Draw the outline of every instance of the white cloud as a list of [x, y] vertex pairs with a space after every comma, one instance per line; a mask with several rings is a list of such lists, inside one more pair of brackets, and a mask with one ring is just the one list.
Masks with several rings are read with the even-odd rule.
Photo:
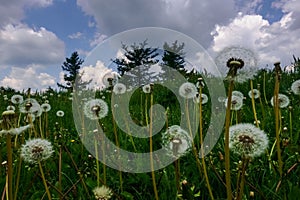
[[49, 86], [53, 86], [52, 87], [56, 85], [56, 82], [54, 77], [46, 73], [42, 73], [38, 72], [37, 71], [34, 66], [29, 66], [31, 67], [25, 68], [12, 67], [10, 73], [7, 77], [6, 75], [3, 80], [0, 80], [0, 85], [5, 87], [9, 87], [13, 88], [17, 90], [21, 90], [30, 88], [34, 90], [38, 89], [41, 90], [45, 89]]
[[234, 0], [218, 1], [220, 0], [204, 0], [200, 1], [188, 0], [158, 0], [150, 1], [132, 0], [128, 1], [120, 0], [101, 1], [87, 0], [77, 0], [77, 3], [87, 15], [93, 16], [99, 30], [102, 34], [109, 35], [116, 34], [129, 29], [152, 26], [168, 28], [179, 31], [188, 35], [199, 42], [202, 45], [207, 47], [212, 39], [210, 33], [216, 23], [221, 24], [227, 24], [229, 19], [236, 15], [235, 5]]
[[112, 71], [112, 70], [106, 67], [103, 62], [99, 61], [97, 61], [95, 66], [85, 66], [80, 69], [80, 73], [82, 74], [82, 80], [84, 81], [88, 81], [92, 80], [92, 81], [89, 86], [91, 88], [100, 88], [100, 89], [104, 87], [104, 85], [102, 81], [103, 76], [107, 73]]
[[38, 29], [32, 29], [25, 25], [24, 24], [14, 25], [9, 24], [0, 30], [0, 67], [7, 65], [15, 65], [19, 67], [34, 63], [35, 64], [52, 64], [61, 62], [64, 58], [64, 51], [65, 47], [63, 42], [53, 33], [49, 31], [42, 27]]
[[293, 54], [297, 55], [300, 51], [300, 46], [298, 45], [300, 42], [300, 27], [295, 29], [294, 26], [297, 21], [293, 16], [292, 11], [284, 15], [280, 20], [271, 24], [260, 15], [238, 15], [232, 22], [225, 26], [217, 25], [213, 34], [214, 38], [211, 48], [215, 51], [219, 51], [227, 46], [240, 45], [254, 50], [259, 57], [261, 67], [265, 67], [266, 64], [272, 64], [277, 61], [281, 61], [283, 66], [288, 65], [293, 61], [292, 58]]
[[78, 32], [74, 33], [70, 35], [68, 35], [68, 38], [73, 39], [80, 39], [81, 38], [83, 34], [81, 32]]
[[14, 23], [18, 23], [24, 18], [25, 14], [24, 10], [25, 8], [38, 7], [46, 7], [52, 5], [53, 1], [53, 0], [7, 0], [2, 0], [0, 6], [0, 26], [6, 25], [11, 23], [16, 24]]

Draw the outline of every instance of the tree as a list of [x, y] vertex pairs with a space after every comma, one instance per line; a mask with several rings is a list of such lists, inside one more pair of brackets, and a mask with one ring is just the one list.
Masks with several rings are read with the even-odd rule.
[[163, 62], [161, 66], [162, 66], [162, 70], [164, 71], [163, 78], [165, 79], [176, 78], [172, 76], [171, 70], [173, 69], [180, 72], [180, 73], [184, 74], [186, 73], [185, 64], [186, 63], [184, 58], [185, 54], [184, 50], [183, 52], [184, 47], [184, 43], [178, 44], [178, 43], [177, 39], [172, 45], [169, 45], [169, 44], [165, 42], [163, 46], [164, 52], [162, 60]]
[[124, 58], [117, 58], [111, 61], [117, 65], [117, 69], [119, 73], [122, 76], [127, 75], [131, 78], [128, 81], [129, 84], [141, 86], [141, 84], [145, 84], [151, 82], [151, 80], [153, 80], [155, 72], [151, 72], [149, 69], [154, 65], [158, 63], [158, 60], [155, 58], [160, 54], [157, 52], [157, 48], [155, 48], [147, 47], [148, 44], [146, 39], [144, 42], [138, 44], [134, 43], [133, 45], [129, 46], [122, 44], [122, 48], [124, 52]]
[[[73, 52], [70, 58], [66, 58], [65, 62], [64, 60], [62, 67], [61, 65], [63, 71], [67, 72], [68, 74], [65, 73], [64, 76], [64, 80], [66, 83], [66, 85], [65, 85], [58, 83], [56, 84], [61, 88], [66, 89], [70, 91], [72, 91], [76, 81], [76, 77], [78, 79], [80, 75], [79, 72], [80, 69], [82, 64], [83, 64], [84, 60], [80, 59], [78, 54], [75, 50], [75, 52]], [[85, 83], [81, 83], [82, 85], [86, 85], [90, 82], [86, 82]]]

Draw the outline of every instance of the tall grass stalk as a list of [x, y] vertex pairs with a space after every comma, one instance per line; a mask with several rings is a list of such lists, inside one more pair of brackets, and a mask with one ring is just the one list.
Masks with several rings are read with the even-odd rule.
[[258, 122], [256, 110], [255, 106], [255, 102], [253, 88], [253, 82], [254, 81], [250, 80], [251, 93], [251, 97], [252, 107], [254, 117], [256, 126], [259, 127], [259, 123]]

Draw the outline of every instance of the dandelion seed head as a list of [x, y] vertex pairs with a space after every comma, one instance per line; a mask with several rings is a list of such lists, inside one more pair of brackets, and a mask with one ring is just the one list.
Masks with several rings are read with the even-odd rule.
[[11, 97], [11, 102], [14, 104], [21, 104], [23, 101], [23, 96], [16, 94]]
[[[232, 96], [231, 103], [231, 110], [240, 110], [242, 108], [243, 104], [243, 98], [242, 98], [238, 96]], [[224, 101], [226, 108], [228, 103], [228, 98], [226, 98], [225, 103]]]
[[167, 129], [167, 131], [162, 134], [162, 144], [163, 146], [167, 151], [169, 155], [177, 157], [184, 155], [186, 153], [187, 153], [191, 146], [191, 139], [187, 132], [177, 125], [173, 125]]
[[11, 105], [10, 105], [5, 109], [7, 110], [11, 110], [15, 111], [15, 107]]
[[93, 99], [86, 102], [85, 101], [84, 108], [84, 112], [85, 116], [93, 120], [100, 119], [106, 117], [108, 113], [108, 106], [106, 102], [104, 100], [100, 99]]
[[109, 72], [107, 73], [103, 76], [102, 81], [106, 88], [111, 87], [115, 86], [114, 85], [118, 83], [119, 74], [115, 72]]
[[37, 117], [38, 117], [42, 114], [42, 110], [39, 103], [34, 99], [33, 98], [30, 98], [26, 99], [20, 104], [19, 109], [21, 113], [25, 113], [29, 114], [27, 113], [33, 114]]
[[63, 117], [64, 116], [64, 112], [61, 110], [60, 110], [56, 112], [56, 115], [59, 117]]
[[300, 95], [300, 80], [297, 80], [293, 82], [291, 86], [291, 88], [292, 92], [296, 95]]
[[21, 156], [24, 160], [25, 161], [32, 164], [37, 164], [42, 161], [47, 159], [50, 158], [54, 151], [51, 142], [45, 139], [35, 138], [37, 139], [33, 139], [26, 141], [26, 143], [22, 145], [21, 150]]
[[254, 125], [249, 123], [243, 123], [241, 124], [237, 124], [230, 127], [229, 132], [229, 148], [235, 153], [241, 156], [253, 157], [257, 157], [264, 153], [268, 146], [268, 142], [269, 142], [268, 138], [264, 131], [258, 128]]
[[252, 97], [252, 93], [255, 100], [256, 99], [260, 97], [260, 91], [256, 89], [252, 89], [254, 90], [250, 90], [248, 93], [248, 95], [251, 99]]
[[187, 82], [185, 83], [183, 83], [179, 88], [179, 92], [180, 96], [182, 96], [184, 98], [188, 99], [193, 98], [195, 97], [197, 93], [197, 89], [195, 85], [193, 83]]
[[104, 186], [99, 187], [101, 186], [96, 187], [93, 189], [93, 193], [96, 199], [99, 200], [108, 200], [112, 197], [112, 193], [111, 189], [110, 189], [107, 187], [103, 185]]
[[146, 84], [148, 85], [144, 85], [142, 88], [143, 92], [146, 93], [150, 93], [151, 92], [151, 88], [150, 84]]
[[236, 91], [236, 90], [232, 92], [233, 97], [234, 96], [237, 96], [241, 98], [244, 98], [244, 96], [242, 92], [238, 91]]
[[124, 94], [126, 91], [126, 86], [122, 83], [116, 83], [113, 88], [113, 92], [116, 94]]
[[208, 101], [208, 96], [206, 94], [202, 93], [201, 96], [201, 97], [200, 96], [198, 93], [193, 99], [194, 103], [200, 103], [200, 97], [201, 99], [201, 103], [204, 104], [206, 104]]
[[45, 103], [41, 105], [42, 112], [47, 112], [51, 110], [51, 105], [47, 103]]
[[[288, 106], [290, 102], [290, 101], [287, 95], [281, 94], [279, 92], [278, 97], [278, 103], [280, 108], [284, 108]], [[274, 107], [274, 102], [275, 104], [274, 100], [275, 102], [275, 98], [274, 95], [271, 99], [271, 101], [270, 101], [272, 106]]]

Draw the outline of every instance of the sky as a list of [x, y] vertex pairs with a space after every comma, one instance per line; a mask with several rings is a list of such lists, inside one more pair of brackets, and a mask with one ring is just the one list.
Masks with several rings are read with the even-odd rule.
[[[56, 88], [56, 83], [62, 81], [63, 73], [61, 67], [66, 57], [70, 57], [73, 52], [77, 51], [83, 60], [102, 42], [110, 39], [113, 35], [136, 28], [149, 27], [161, 27], [181, 32], [198, 42], [212, 57], [224, 48], [230, 46], [242, 46], [253, 50], [258, 56], [260, 67], [273, 66], [274, 62], [280, 61], [282, 66], [290, 65], [293, 60], [293, 55], [300, 58], [300, 0], [222, 0], [131, 0], [9, 0], [0, 0], [0, 86], [11, 87], [17, 90], [21, 90], [30, 88], [42, 90], [50, 86]], [[94, 68], [99, 72], [104, 73], [108, 70], [104, 63], [99, 62]], [[89, 66], [83, 66], [87, 72], [86, 76], [93, 75], [95, 71]]]

